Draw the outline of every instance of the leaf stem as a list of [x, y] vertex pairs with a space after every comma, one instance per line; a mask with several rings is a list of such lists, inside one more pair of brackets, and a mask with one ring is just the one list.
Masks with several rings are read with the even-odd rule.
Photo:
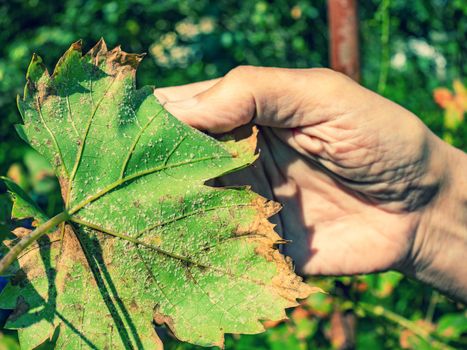
[[53, 217], [41, 225], [24, 237], [14, 246], [9, 251], [0, 261], [0, 275], [2, 275], [11, 264], [15, 261], [19, 254], [37, 240], [56, 226], [65, 221], [69, 218], [69, 214], [65, 211]]

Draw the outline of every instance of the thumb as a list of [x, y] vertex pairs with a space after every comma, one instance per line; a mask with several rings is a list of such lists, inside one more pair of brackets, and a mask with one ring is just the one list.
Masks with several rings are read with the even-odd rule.
[[[253, 120], [256, 124], [280, 128], [293, 128], [303, 126], [308, 126], [325, 121], [330, 111], [330, 107], [320, 108], [324, 105], [332, 107], [335, 97], [335, 91], [340, 79], [340, 74], [326, 69], [290, 69], [244, 66], [239, 66], [205, 90], [183, 100], [170, 101], [170, 96], [165, 96], [162, 92], [160, 98], [167, 100], [164, 107], [176, 117], [193, 127], [215, 133], [227, 132]], [[184, 87], [172, 87], [170, 92], [176, 96], [176, 90]], [[158, 96], [158, 90], [154, 93]]]
[[167, 100], [167, 96], [159, 97], [156, 89], [155, 95], [161, 100], [165, 98], [164, 108], [176, 117], [186, 123], [198, 129], [216, 133], [223, 133], [245, 124], [252, 120], [256, 112], [256, 107], [254, 99], [248, 89], [242, 87], [243, 82], [238, 79], [233, 79], [228, 73], [215, 84], [209, 88], [191, 97], [185, 99], [173, 101]]

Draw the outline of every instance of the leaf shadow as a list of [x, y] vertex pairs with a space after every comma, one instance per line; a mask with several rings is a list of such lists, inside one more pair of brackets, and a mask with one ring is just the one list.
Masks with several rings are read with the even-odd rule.
[[[15, 274], [8, 282], [13, 286], [18, 286], [23, 289], [28, 295], [28, 304], [20, 294], [16, 301], [16, 308], [10, 311], [7, 321], [13, 322], [22, 317], [20, 328], [26, 328], [43, 320], [47, 321], [52, 326], [56, 315], [62, 322], [73, 330], [90, 348], [97, 349], [97, 347], [68, 320], [61, 313], [57, 311], [57, 293], [56, 282], [57, 270], [51, 265], [52, 258], [50, 252], [50, 248], [53, 243], [48, 236], [43, 236], [37, 242], [39, 248], [33, 248], [24, 254], [31, 253], [34, 249], [38, 249], [40, 257], [46, 272], [47, 282], [47, 294], [48, 298], [44, 299], [42, 295], [33, 287], [32, 281], [28, 279], [26, 273], [17, 265], [18, 270]], [[44, 340], [43, 344], [48, 343], [52, 345], [57, 337], [57, 326], [51, 334], [44, 334]], [[30, 308], [38, 309], [31, 318], [24, 315]]]
[[131, 339], [133, 339], [137, 349], [144, 349], [143, 345], [135, 325], [127, 309], [119, 295], [114, 282], [109, 272], [102, 253], [102, 248], [98, 240], [92, 238], [82, 230], [78, 230], [77, 237], [82, 248], [100, 294], [116, 326], [120, 338], [126, 349], [133, 349]]
[[[53, 323], [54, 316], [58, 317], [62, 322], [81, 338], [81, 340], [87, 344], [91, 349], [98, 349], [96, 345], [74, 326], [72, 322], [69, 320], [57, 310], [57, 298], [58, 292], [56, 286], [57, 270], [52, 266], [51, 261], [52, 258], [50, 252], [51, 252], [50, 248], [53, 242], [51, 242], [49, 236], [43, 236], [39, 245], [39, 252], [45, 269], [48, 282], [48, 300], [44, 301], [52, 311], [46, 318], [52, 325]], [[50, 336], [51, 339], [56, 340], [60, 331], [61, 330], [57, 327]], [[44, 341], [48, 343], [48, 340]]]
[[[29, 304], [20, 304], [25, 302], [23, 297], [17, 297], [17, 308], [11, 312], [8, 320], [13, 321], [22, 317], [20, 328], [26, 328], [44, 320], [53, 326], [56, 317], [91, 349], [100, 349], [97, 345], [79, 329], [62, 313], [57, 310], [57, 298], [58, 294], [57, 283], [57, 270], [52, 262], [51, 245], [60, 243], [56, 241], [51, 241], [49, 236], [45, 235], [38, 240], [38, 247], [40, 258], [46, 272], [47, 282], [47, 300], [33, 286], [32, 281], [28, 279], [26, 273], [20, 269], [9, 282], [13, 285], [18, 285], [22, 288], [27, 288]], [[143, 345], [134, 323], [126, 307], [120, 297], [102, 256], [102, 249], [99, 242], [80, 230], [76, 236], [81, 246], [100, 295], [105, 304], [123, 345], [125, 349], [143, 349]], [[49, 334], [45, 334], [42, 345], [49, 344], [53, 347], [61, 331], [59, 325], [55, 325], [54, 330]], [[24, 313], [33, 308], [39, 310], [31, 317], [24, 317]], [[90, 292], [82, 289], [80, 293]], [[62, 283], [69, 282], [67, 277]]]
[[[61, 76], [63, 76], [63, 80], [54, 74], [53, 78], [48, 85], [48, 94], [55, 95], [64, 98], [74, 94], [89, 94], [92, 90], [92, 82], [109, 76], [106, 72], [94, 64], [85, 60], [85, 56], [81, 60], [81, 64], [82, 72], [72, 74], [65, 70], [61, 72]], [[89, 84], [89, 88], [85, 86]]]

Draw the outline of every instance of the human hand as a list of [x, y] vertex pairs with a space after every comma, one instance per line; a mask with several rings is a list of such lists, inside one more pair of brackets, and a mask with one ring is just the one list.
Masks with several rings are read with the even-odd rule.
[[176, 87], [156, 89], [155, 93], [166, 109], [178, 118], [194, 127], [214, 133], [226, 132], [252, 122], [260, 126], [259, 148], [261, 153], [258, 162], [252, 167], [225, 177], [220, 181], [225, 185], [249, 184], [258, 192], [281, 203], [284, 207], [277, 217], [278, 230], [284, 238], [292, 241], [285, 248], [285, 253], [293, 258], [298, 269], [303, 274], [343, 275], [398, 269], [414, 275], [432, 259], [434, 240], [426, 237], [425, 223], [428, 210], [437, 203], [451, 176], [453, 158], [465, 156], [457, 153], [429, 131], [415, 115], [396, 104], [364, 88], [345, 76], [327, 69], [291, 69], [239, 67], [219, 79]]

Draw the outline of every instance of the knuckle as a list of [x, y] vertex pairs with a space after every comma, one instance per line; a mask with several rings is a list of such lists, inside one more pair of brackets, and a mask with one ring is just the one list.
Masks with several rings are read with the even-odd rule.
[[351, 81], [351, 79], [345, 75], [329, 68], [314, 68], [310, 69], [311, 73], [331, 83], [341, 84], [348, 81]]
[[250, 76], [253, 72], [254, 71], [258, 69], [257, 67], [246, 65], [241, 65], [234, 68], [227, 73], [227, 77], [232, 78], [240, 78]]
[[354, 89], [359, 85], [349, 77], [342, 73], [333, 70], [328, 68], [311, 68], [309, 72], [308, 78], [320, 83], [321, 89], [321, 94], [328, 96], [335, 96], [342, 95], [344, 91], [349, 91], [353, 92], [358, 91]]

